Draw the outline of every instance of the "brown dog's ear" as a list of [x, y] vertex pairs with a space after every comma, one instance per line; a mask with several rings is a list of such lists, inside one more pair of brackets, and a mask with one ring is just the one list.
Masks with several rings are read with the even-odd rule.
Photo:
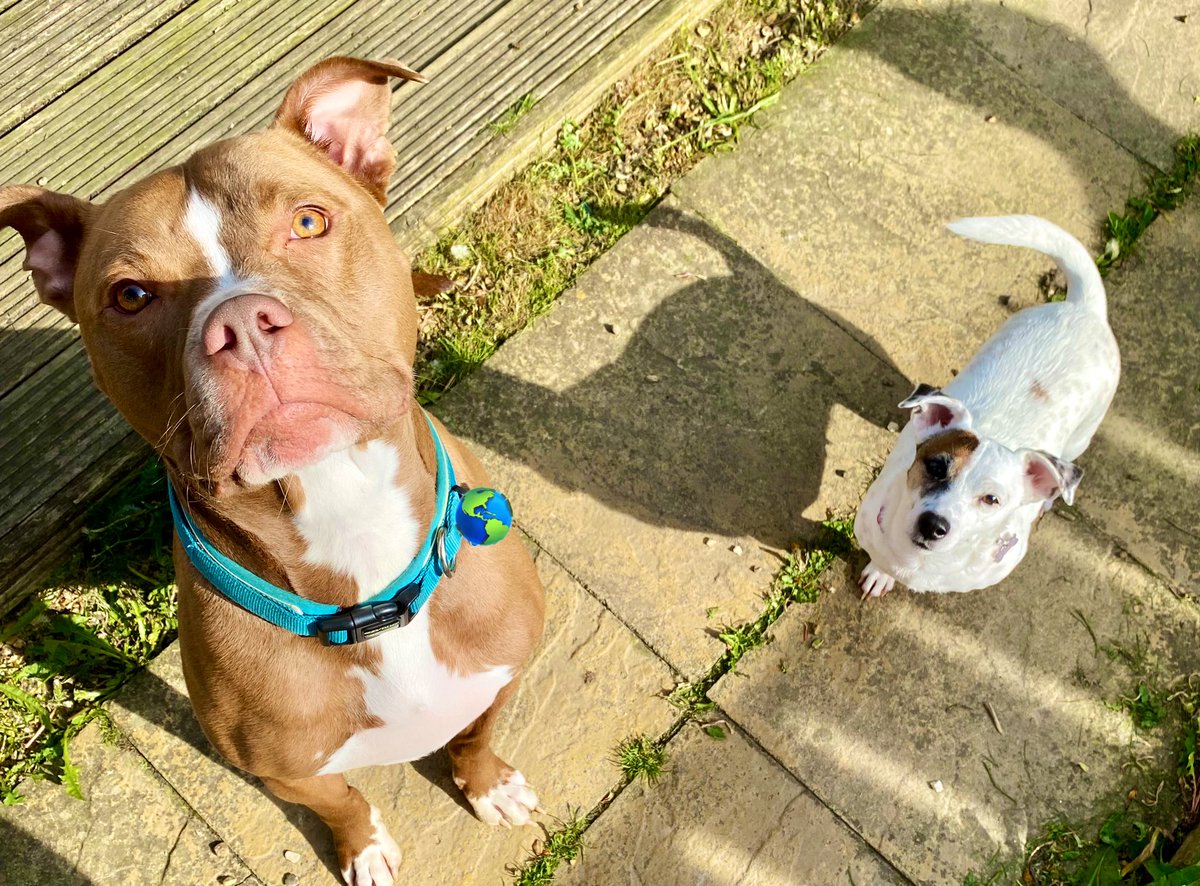
[[332, 160], [357, 179], [382, 205], [385, 201], [387, 184], [394, 166], [393, 148], [387, 138], [391, 94], [389, 77], [426, 83], [424, 76], [393, 60], [372, 61], [345, 57], [334, 57], [314, 65], [291, 85], [275, 117], [273, 126], [291, 130], [325, 151]]
[[73, 321], [77, 320], [74, 302], [74, 278], [83, 237], [94, 207], [88, 202], [38, 187], [18, 185], [0, 188], [0, 228], [9, 227], [16, 229], [24, 241], [26, 253], [23, 269], [30, 271], [41, 301], [60, 311]]
[[446, 276], [413, 271], [412, 276], [414, 295], [418, 298], [428, 298], [451, 291], [454, 287], [454, 282]]

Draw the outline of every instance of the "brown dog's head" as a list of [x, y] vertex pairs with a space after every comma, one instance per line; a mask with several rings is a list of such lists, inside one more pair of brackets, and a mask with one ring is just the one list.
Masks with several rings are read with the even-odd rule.
[[381, 209], [394, 162], [387, 134], [391, 78], [424, 79], [396, 62], [332, 58], [313, 67], [291, 86], [268, 131], [211, 144], [180, 165], [148, 177], [99, 205], [30, 186], [0, 188], [0, 226], [14, 226], [25, 242], [26, 261], [41, 299], [78, 323], [98, 387], [181, 476], [218, 495], [236, 486], [252, 487], [286, 475], [334, 450], [374, 437], [411, 407], [416, 324], [411, 268], [392, 238]]

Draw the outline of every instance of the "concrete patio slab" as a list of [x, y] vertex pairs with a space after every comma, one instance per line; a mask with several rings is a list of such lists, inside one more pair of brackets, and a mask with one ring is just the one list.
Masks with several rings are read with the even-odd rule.
[[693, 725], [669, 743], [669, 765], [658, 784], [650, 785], [640, 781], [629, 786], [588, 832], [581, 860], [556, 876], [555, 883], [567, 886], [616, 886], [622, 884], [673, 886], [899, 886], [905, 881], [790, 775], [744, 737], [735, 733], [724, 741], [713, 740]]
[[47, 782], [27, 781], [22, 787], [26, 802], [18, 806], [0, 807], [0, 885], [9, 886], [187, 886], [226, 884], [230, 886], [262, 886], [249, 870], [227, 847], [210, 848], [219, 838], [151, 768], [135, 749], [104, 741], [99, 725], [93, 722], [71, 742], [71, 757], [80, 770], [84, 800], [69, 797], [63, 787]]
[[1180, 209], [1157, 220], [1139, 242], [1136, 256], [1108, 278], [1110, 321], [1122, 350], [1123, 378], [1109, 414], [1086, 457], [1090, 469], [1082, 484], [1079, 507], [1152, 569], [1169, 579], [1178, 591], [1200, 597], [1200, 377], [1195, 356], [1200, 352], [1200, 281], [1195, 270], [1200, 251], [1200, 201], [1193, 197]]
[[1173, 161], [1171, 146], [1177, 137], [1200, 128], [1200, 55], [1200, 0], [1174, 0], [1170, 3], [1121, 0], [975, 0], [916, 0], [906, 6], [956, 26], [961, 38], [975, 41], [1031, 85], [1140, 157], [1166, 170]]
[[[944, 231], [947, 221], [967, 215], [1033, 213], [1052, 219], [1096, 247], [1101, 220], [1140, 188], [1143, 166], [1114, 142], [1029, 85], [975, 43], [959, 39], [952, 23], [885, 4], [871, 14], [818, 64], [784, 92], [778, 105], [756, 118], [762, 128], [749, 134], [738, 151], [711, 158], [673, 188], [684, 204], [718, 226], [801, 295], [846, 326], [913, 382], [944, 383], [1002, 323], [1009, 311], [1037, 299], [1037, 278], [1054, 264], [1030, 252], [971, 244]], [[1012, 297], [1008, 306], [998, 303], [998, 293]]]
[[[658, 694], [672, 683], [668, 669], [544, 554], [537, 559], [547, 591], [547, 633], [497, 731], [496, 752], [522, 770], [541, 796], [547, 826], [577, 808], [590, 809], [619, 781], [620, 772], [609, 760], [614, 745], [634, 733], [663, 734], [677, 714]], [[232, 770], [218, 760], [197, 727], [185, 691], [176, 647], [172, 647], [121, 697], [112, 718], [146, 758], [222, 836], [263, 882], [278, 884], [287, 872], [296, 874], [304, 885], [340, 883], [327, 830], [307, 809], [274, 802], [254, 780]], [[447, 758], [439, 754], [413, 765], [354, 771], [348, 778], [377, 806], [404, 854], [404, 882], [495, 886], [504, 880], [506, 866], [523, 861], [540, 829], [491, 829], [475, 819], [451, 780]], [[299, 862], [287, 861], [286, 849], [299, 854]]]
[[[848, 514], [866, 486], [870, 468], [849, 440], [872, 439], [910, 388], [901, 376], [725, 236], [668, 199], [589, 270], [548, 316], [510, 342], [481, 370], [439, 403], [439, 411], [458, 434], [480, 449], [497, 485], [511, 495], [520, 525], [682, 674], [696, 677], [721, 655], [715, 627], [756, 617], [782, 550], [808, 536], [829, 509]], [[854, 430], [830, 446], [834, 425]]]
[[[1044, 520], [1025, 561], [1000, 587], [970, 594], [921, 595], [902, 591], [861, 604], [855, 580], [860, 562], [835, 569], [830, 593], [817, 605], [793, 608], [776, 625], [773, 644], [743, 660], [736, 675], [724, 676], [710, 695], [735, 721], [915, 883], [959, 883], [970, 870], [986, 866], [997, 853], [1012, 858], [1054, 815], [1082, 823], [1108, 807], [1118, 809], [1131, 783], [1152, 796], [1159, 776], [1173, 782], [1174, 764], [1162, 733], [1135, 733], [1129, 714], [1113, 703], [1133, 693], [1138, 679], [1105, 650], [1123, 649], [1165, 680], [1200, 668], [1199, 614], [1081, 524], [1055, 515]], [[804, 624], [819, 621], [820, 647], [803, 642]], [[1136, 757], [1149, 767], [1148, 783], [1137, 785], [1137, 770], [1124, 768]], [[1000, 726], [995, 726], [984, 705], [991, 704]]]

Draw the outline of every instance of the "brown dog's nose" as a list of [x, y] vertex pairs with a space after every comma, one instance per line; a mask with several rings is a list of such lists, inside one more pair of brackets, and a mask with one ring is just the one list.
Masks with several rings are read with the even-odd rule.
[[205, 323], [202, 339], [204, 350], [209, 357], [216, 358], [221, 355], [248, 366], [259, 363], [275, 349], [278, 333], [293, 323], [293, 316], [281, 302], [269, 296], [257, 294], [246, 294], [229, 299], [214, 309]]

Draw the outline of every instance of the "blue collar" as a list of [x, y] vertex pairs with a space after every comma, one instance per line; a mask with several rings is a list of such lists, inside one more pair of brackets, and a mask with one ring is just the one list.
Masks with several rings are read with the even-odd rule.
[[172, 484], [168, 482], [168, 494], [175, 528], [190, 562], [217, 592], [249, 612], [300, 637], [317, 637], [323, 645], [345, 645], [360, 642], [387, 630], [407, 625], [431, 596], [443, 574], [453, 574], [455, 559], [464, 538], [456, 520], [464, 490], [456, 486], [453, 468], [433, 424], [426, 415], [436, 453], [436, 506], [429, 532], [415, 558], [401, 574], [376, 595], [354, 606], [342, 608], [312, 601], [268, 583], [216, 550], [180, 505]]

